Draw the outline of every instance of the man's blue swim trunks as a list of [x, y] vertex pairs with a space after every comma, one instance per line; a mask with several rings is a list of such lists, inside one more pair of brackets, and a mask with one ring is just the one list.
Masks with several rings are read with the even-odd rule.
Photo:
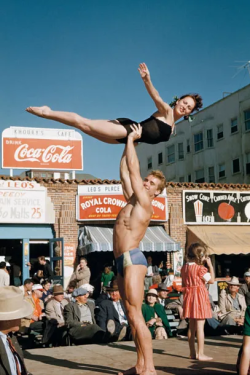
[[147, 267], [147, 261], [145, 257], [141, 251], [140, 252], [139, 248], [135, 248], [137, 249], [133, 249], [124, 253], [116, 259], [117, 272], [123, 277], [124, 275], [124, 268], [125, 268], [130, 265], [142, 265]]

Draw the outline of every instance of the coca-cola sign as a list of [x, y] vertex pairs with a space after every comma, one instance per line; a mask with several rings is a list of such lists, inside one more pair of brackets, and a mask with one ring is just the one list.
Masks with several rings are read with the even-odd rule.
[[83, 170], [82, 142], [82, 138], [80, 134], [74, 131], [69, 132], [59, 129], [40, 129], [38, 133], [38, 129], [24, 128], [10, 128], [4, 130], [2, 134], [2, 168], [23, 169], [42, 169], [65, 170]]

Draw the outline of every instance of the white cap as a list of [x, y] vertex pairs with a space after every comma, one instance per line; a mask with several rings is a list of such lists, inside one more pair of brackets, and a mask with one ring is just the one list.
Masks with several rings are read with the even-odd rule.
[[41, 284], [34, 284], [32, 287], [33, 292], [35, 290], [43, 290], [43, 288]]

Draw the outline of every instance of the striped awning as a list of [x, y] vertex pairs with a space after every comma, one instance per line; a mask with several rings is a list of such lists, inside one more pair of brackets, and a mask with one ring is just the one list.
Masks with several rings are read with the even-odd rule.
[[[79, 246], [83, 249], [85, 254], [93, 252], [108, 251], [113, 251], [113, 227], [109, 226], [85, 226], [80, 228], [79, 241]], [[148, 227], [146, 233], [144, 237], [140, 243], [140, 251], [163, 251], [172, 252], [181, 250], [180, 244], [174, 241], [166, 232], [163, 227], [159, 226], [155, 226], [151, 227]]]

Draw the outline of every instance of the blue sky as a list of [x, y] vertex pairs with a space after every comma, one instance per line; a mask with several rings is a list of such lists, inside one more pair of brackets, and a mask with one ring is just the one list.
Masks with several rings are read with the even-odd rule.
[[[156, 110], [146, 91], [137, 70], [139, 62], [147, 62], [153, 83], [165, 100], [169, 103], [173, 96], [192, 91], [203, 95], [205, 107], [222, 98], [223, 91], [232, 92], [250, 83], [250, 76], [243, 71], [233, 79], [236, 69], [231, 65], [241, 65], [235, 60], [250, 61], [250, 28], [249, 24], [250, 4], [249, 0], [234, 1], [230, 0], [211, 1], [127, 0], [52, 0], [1, 0], [0, 27], [0, 44], [1, 48], [0, 69], [0, 109], [1, 113], [0, 130], [13, 126], [66, 128], [66, 126], [31, 116], [24, 111], [27, 106], [50, 105], [53, 109], [77, 112], [85, 117], [111, 119], [119, 117], [128, 117], [138, 121], [145, 119]], [[84, 171], [100, 178], [119, 179], [119, 162], [123, 149], [123, 145], [106, 145], [83, 134], [84, 162]], [[0, 174], [9, 174], [8, 170], [1, 170]]]

